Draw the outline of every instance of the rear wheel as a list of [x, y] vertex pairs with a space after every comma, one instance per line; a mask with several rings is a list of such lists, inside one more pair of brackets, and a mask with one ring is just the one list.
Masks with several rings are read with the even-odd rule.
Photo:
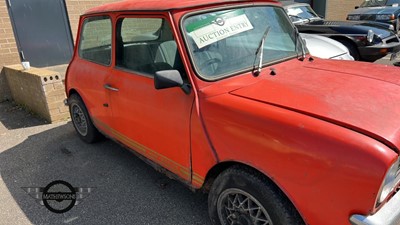
[[355, 59], [353, 60], [359, 61], [361, 58], [358, 50], [354, 43], [350, 42], [352, 41], [346, 40], [339, 40], [341, 39], [337, 40], [338, 41], [344, 45], [349, 51], [350, 55]]
[[209, 214], [213, 224], [230, 225], [288, 225], [286, 224], [296, 225], [304, 224], [299, 214], [292, 204], [287, 198], [274, 184], [264, 177], [251, 169], [243, 167], [233, 167], [228, 169], [219, 175], [214, 182], [211, 188], [208, 200]]
[[82, 100], [79, 95], [75, 94], [73, 94], [68, 98], [70, 114], [73, 125], [79, 136], [82, 140], [88, 143], [93, 143], [98, 141], [102, 139], [103, 136], [100, 133], [97, 129], [93, 124], [91, 119], [85, 106]]

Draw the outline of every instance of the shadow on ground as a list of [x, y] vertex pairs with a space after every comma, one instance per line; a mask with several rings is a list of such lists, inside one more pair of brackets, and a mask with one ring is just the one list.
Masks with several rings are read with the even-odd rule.
[[[170, 224], [178, 225], [197, 224], [209, 224], [207, 212], [207, 200], [205, 195], [201, 193], [193, 193], [182, 184], [159, 173], [139, 159], [130, 152], [111, 141], [107, 140], [93, 145], [84, 144], [76, 135], [73, 126], [69, 123], [46, 131], [30, 136], [23, 142], [11, 148], [0, 153], [0, 171], [1, 177], [15, 201], [31, 223], [36, 224]], [[83, 202], [64, 214], [56, 214], [49, 211], [38, 203], [20, 187], [43, 187], [55, 180], [64, 180], [76, 187], [94, 187], [95, 189]]]
[[14, 102], [6, 101], [5, 102], [1, 102], [0, 107], [0, 129], [1, 131], [1, 126], [5, 127], [5, 129], [10, 130], [16, 129], [36, 126], [43, 125], [47, 123], [45, 120], [39, 118], [32, 114], [28, 113], [25, 109], [18, 105], [17, 106]]

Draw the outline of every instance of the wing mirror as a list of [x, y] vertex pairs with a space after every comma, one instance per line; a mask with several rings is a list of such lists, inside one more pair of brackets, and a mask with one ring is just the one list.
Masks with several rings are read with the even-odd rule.
[[190, 92], [190, 85], [184, 82], [180, 73], [178, 70], [161, 70], [163, 71], [158, 71], [155, 73], [154, 80], [154, 88], [158, 90], [171, 88], [175, 87], [179, 87], [187, 94], [191, 93]]
[[358, 9], [359, 7], [360, 6], [355, 6], [355, 9]]

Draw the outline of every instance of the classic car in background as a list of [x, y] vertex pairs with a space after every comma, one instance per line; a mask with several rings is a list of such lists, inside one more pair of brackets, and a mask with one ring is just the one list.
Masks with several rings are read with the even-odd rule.
[[355, 60], [368, 61], [375, 61], [389, 54], [398, 52], [400, 49], [400, 40], [393, 29], [391, 30], [394, 27], [387, 24], [374, 22], [362, 22], [340, 21], [326, 21], [315, 13], [309, 4], [302, 3], [298, 3], [291, 1], [281, 1], [292, 21], [301, 33], [308, 33], [322, 35], [333, 39], [345, 45]]
[[354, 59], [350, 54], [348, 50], [344, 45], [339, 42], [329, 38], [318, 35], [310, 34], [300, 33], [301, 38], [302, 37], [306, 44], [307, 49], [309, 50], [310, 54], [317, 57], [326, 59], [347, 60], [354, 60]]
[[348, 14], [347, 20], [353, 20], [357, 21], [362, 20], [374, 21], [383, 22], [390, 24], [398, 31], [399, 31], [400, 9], [400, 0], [375, 0], [373, 1], [369, 0], [365, 0], [360, 6], [356, 6], [355, 10]]

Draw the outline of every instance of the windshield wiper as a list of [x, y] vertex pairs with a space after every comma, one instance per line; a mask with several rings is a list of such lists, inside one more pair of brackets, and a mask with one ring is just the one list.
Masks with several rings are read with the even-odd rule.
[[289, 15], [289, 17], [297, 18], [298, 19], [302, 21], [300, 22], [304, 22], [306, 19], [310, 24], [311, 20], [310, 18], [306, 18], [296, 15]]
[[[266, 38], [270, 30], [270, 26], [268, 26], [265, 31], [259, 44], [257, 49], [255, 53], [255, 57], [253, 65], [253, 74], [254, 76], [258, 76], [261, 72], [263, 59], [264, 46]], [[257, 69], [256, 71], [256, 63], [257, 57], [260, 52], [259, 63]]]
[[[297, 58], [301, 61], [303, 61], [306, 57], [306, 52], [304, 48], [304, 43], [301, 38], [300, 34], [297, 28], [297, 27], [294, 28], [295, 36], [295, 49], [297, 56]], [[301, 57], [299, 57], [298, 52], [298, 45], [300, 41], [301, 53]]]

